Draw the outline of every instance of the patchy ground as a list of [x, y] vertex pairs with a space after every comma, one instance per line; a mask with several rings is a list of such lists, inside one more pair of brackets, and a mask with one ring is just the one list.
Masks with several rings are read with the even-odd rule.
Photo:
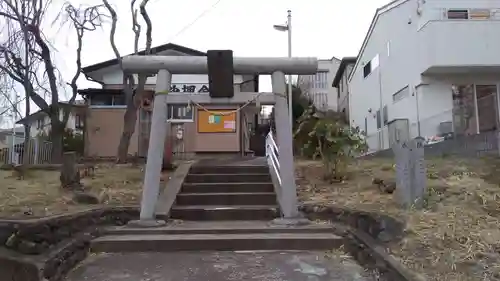
[[331, 183], [323, 181], [322, 165], [318, 162], [301, 160], [296, 164], [300, 201], [305, 202], [336, 205], [388, 214], [407, 222], [406, 237], [402, 242], [387, 245], [390, 251], [408, 267], [424, 275], [430, 280], [450, 281], [473, 280], [500, 280], [500, 160], [490, 158], [476, 159], [440, 158], [427, 160], [428, 192], [423, 210], [412, 210], [404, 211], [396, 205], [394, 195], [381, 192], [372, 182], [375, 177], [388, 182], [395, 179], [394, 162], [390, 159], [376, 159], [360, 160], [349, 165], [346, 180], [341, 183]]
[[[78, 204], [73, 201], [72, 193], [61, 190], [59, 178], [61, 172], [36, 170], [27, 171], [24, 179], [18, 180], [13, 171], [0, 171], [0, 217], [9, 218], [25, 218], [54, 215], [68, 212], [93, 208], [102, 205], [138, 205], [141, 197], [143, 176], [143, 166], [104, 164], [95, 165], [94, 175], [82, 179], [83, 185], [89, 188], [89, 192], [99, 198], [100, 204]], [[168, 173], [161, 177], [168, 180]]]
[[211, 280], [264, 280], [283, 281], [287, 280], [302, 281], [373, 281], [378, 280], [376, 275], [367, 272], [347, 255], [340, 256], [311, 251], [230, 252], [203, 252], [148, 253], [98, 254], [90, 256], [86, 261], [82, 263], [69, 274], [66, 280], [71, 281], [97, 280], [120, 281], [133, 281], [142, 280], [157, 281], [180, 280], [200, 281]]

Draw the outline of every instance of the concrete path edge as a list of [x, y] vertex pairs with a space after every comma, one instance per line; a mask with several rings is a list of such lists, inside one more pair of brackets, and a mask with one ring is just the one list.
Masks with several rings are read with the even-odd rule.
[[[347, 229], [353, 244], [358, 246], [358, 249], [351, 249], [351, 253], [356, 259], [360, 265], [366, 267], [366, 255], [374, 259], [375, 267], [386, 276], [384, 276], [387, 280], [402, 281], [426, 281], [426, 278], [414, 272], [407, 268], [401, 263], [393, 257], [389, 255], [382, 245], [368, 234], [360, 230], [353, 229], [349, 227]], [[368, 253], [363, 253], [363, 248], [368, 249]]]

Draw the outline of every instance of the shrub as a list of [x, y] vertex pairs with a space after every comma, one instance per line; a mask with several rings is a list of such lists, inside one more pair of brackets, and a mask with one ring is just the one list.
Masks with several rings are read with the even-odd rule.
[[311, 105], [302, 115], [299, 119], [299, 125], [294, 135], [294, 140], [301, 149], [303, 156], [314, 159], [319, 157], [324, 164], [325, 172], [325, 178], [332, 180], [335, 179], [342, 179], [345, 168], [350, 159], [365, 151], [367, 147], [365, 142], [358, 128], [352, 128], [344, 122], [341, 115], [333, 111], [325, 112], [318, 111]]

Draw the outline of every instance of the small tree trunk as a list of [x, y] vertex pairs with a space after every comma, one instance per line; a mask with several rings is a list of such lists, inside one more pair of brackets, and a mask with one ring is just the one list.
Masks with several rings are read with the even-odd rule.
[[22, 164], [26, 165], [29, 164], [29, 148], [28, 150], [30, 139], [30, 126], [25, 124], [24, 127], [24, 143], [23, 147]]
[[82, 184], [80, 182], [80, 177], [79, 172], [77, 168], [77, 157], [76, 152], [66, 152], [63, 156], [63, 162], [61, 168], [61, 172], [60, 177], [61, 187], [64, 189], [68, 189], [74, 191], [82, 188]]
[[61, 163], [61, 160], [63, 152], [63, 127], [60, 121], [56, 118], [51, 118], [51, 120], [52, 126], [51, 124], [50, 140], [52, 144], [51, 161], [53, 163]]
[[117, 163], [126, 163], [128, 154], [128, 150], [130, 145], [131, 138], [134, 133], [137, 120], [137, 107], [128, 105], [124, 117], [124, 125], [123, 130], [118, 148]]

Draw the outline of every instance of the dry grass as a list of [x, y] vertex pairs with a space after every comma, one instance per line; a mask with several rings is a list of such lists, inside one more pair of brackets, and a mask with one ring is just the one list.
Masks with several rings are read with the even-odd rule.
[[[84, 186], [89, 188], [89, 192], [95, 195], [102, 200], [100, 205], [96, 205], [78, 204], [73, 202], [71, 193], [60, 189], [59, 171], [27, 171], [25, 179], [19, 180], [14, 176], [12, 171], [0, 171], [0, 217], [9, 218], [27, 218], [51, 215], [94, 208], [101, 205], [139, 205], [142, 188], [143, 174], [143, 166], [135, 167], [127, 165], [101, 164], [96, 166], [94, 176], [82, 179]], [[167, 174], [162, 177], [168, 179]]]
[[500, 280], [500, 160], [490, 159], [474, 159], [440, 158], [427, 160], [428, 188], [424, 210], [403, 210], [397, 206], [393, 195], [382, 193], [371, 184], [374, 177], [386, 180], [395, 180], [394, 164], [391, 159], [376, 159], [360, 160], [350, 165], [347, 172], [348, 178], [345, 182], [332, 184], [323, 181], [321, 163], [310, 161], [298, 161], [297, 168], [300, 201], [324, 204], [334, 204], [364, 210], [388, 214], [403, 220], [407, 223], [406, 236], [401, 242], [388, 245], [389, 250], [407, 266], [427, 276], [428, 280], [452, 281], [471, 280]]

